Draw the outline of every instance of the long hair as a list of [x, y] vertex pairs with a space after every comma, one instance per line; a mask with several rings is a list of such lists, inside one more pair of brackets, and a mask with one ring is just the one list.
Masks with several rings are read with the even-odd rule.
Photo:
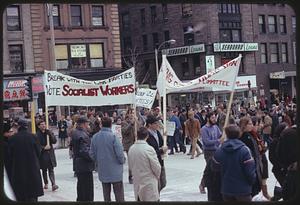
[[244, 133], [248, 123], [251, 121], [251, 118], [246, 116], [244, 117], [242, 117], [239, 122], [239, 123], [241, 130], [241, 135]]

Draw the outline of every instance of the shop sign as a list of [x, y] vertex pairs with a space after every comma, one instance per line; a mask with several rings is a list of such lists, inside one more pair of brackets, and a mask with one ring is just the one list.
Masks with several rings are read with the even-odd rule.
[[204, 44], [198, 44], [196, 45], [188, 46], [173, 48], [167, 49], [163, 49], [161, 53], [167, 56], [171, 56], [184, 55], [196, 53], [205, 52], [205, 48]]
[[38, 77], [33, 77], [32, 80], [32, 89], [33, 93], [40, 93], [44, 92], [43, 81], [43, 76], [36, 76]]
[[73, 58], [77, 58], [86, 57], [86, 46], [84, 45], [72, 45], [70, 46], [71, 52], [71, 57]]
[[279, 72], [276, 72], [270, 73], [270, 79], [285, 79], [285, 72], [283, 71]]
[[3, 83], [3, 100], [4, 102], [13, 101], [23, 100], [27, 100], [28, 98], [26, 94], [25, 85], [26, 80], [20, 79], [16, 79], [14, 80], [4, 80]]
[[205, 49], [204, 44], [197, 44], [199, 45], [194, 45], [190, 46], [190, 52], [191, 54], [196, 53], [205, 52]]
[[167, 49], [162, 50], [162, 53], [168, 56], [172, 56], [183, 55], [189, 54], [189, 46], [185, 46], [183, 47], [179, 47], [175, 48]]
[[206, 61], [206, 73], [208, 73], [214, 70], [215, 70], [215, 62], [214, 55], [210, 55], [205, 57]]
[[256, 43], [214, 43], [214, 52], [226, 52], [243, 51], [257, 51], [258, 49], [258, 44]]
[[257, 51], [258, 49], [258, 43], [245, 43], [245, 51]]

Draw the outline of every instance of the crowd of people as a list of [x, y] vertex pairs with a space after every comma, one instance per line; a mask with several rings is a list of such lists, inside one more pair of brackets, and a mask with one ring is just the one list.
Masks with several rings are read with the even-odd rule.
[[[160, 191], [167, 185], [164, 161], [164, 155], [175, 155], [180, 152], [189, 155], [191, 160], [203, 154], [206, 164], [202, 177], [199, 181], [199, 190], [201, 194], [207, 194], [208, 201], [251, 201], [253, 197], [260, 193], [268, 200], [287, 200], [294, 196], [295, 191], [298, 166], [297, 161], [296, 122], [296, 105], [281, 103], [274, 105], [269, 109], [258, 106], [242, 107], [233, 106], [229, 113], [229, 120], [226, 124], [226, 103], [221, 103], [214, 109], [209, 106], [201, 105], [167, 108], [167, 120], [175, 123], [175, 129], [173, 135], [167, 137], [167, 143], [164, 145], [163, 120], [160, 108], [149, 109], [143, 108], [136, 110], [129, 108], [123, 112], [104, 113], [93, 110], [82, 111], [71, 116], [62, 116], [57, 123], [59, 144], [63, 148], [69, 147], [71, 157], [73, 161], [73, 168], [74, 174], [77, 178], [77, 201], [94, 201], [94, 192], [93, 171], [98, 172], [99, 180], [102, 184], [104, 201], [111, 201], [111, 186], [115, 195], [115, 200], [119, 202], [124, 201], [123, 170], [124, 163], [128, 160], [128, 182], [134, 186], [135, 201], [160, 201]], [[37, 134], [33, 135], [27, 129], [28, 125], [21, 118], [13, 123], [9, 122], [5, 123], [4, 135], [6, 144], [5, 153], [5, 166], [13, 189], [18, 201], [36, 200], [39, 196], [43, 195], [43, 188], [48, 189], [47, 171], [54, 191], [59, 189], [55, 182], [54, 169], [56, 162], [54, 148], [57, 139], [50, 130], [46, 129], [44, 118], [37, 118]], [[276, 194], [268, 193], [267, 181], [269, 177], [268, 166], [268, 160], [273, 165], [272, 171], [281, 188], [276, 187]], [[112, 124], [121, 125], [122, 141], [111, 131]], [[34, 183], [28, 181], [28, 172], [35, 179]], [[185, 149], [190, 144], [190, 150]], [[42, 178], [39, 170], [42, 169]]]

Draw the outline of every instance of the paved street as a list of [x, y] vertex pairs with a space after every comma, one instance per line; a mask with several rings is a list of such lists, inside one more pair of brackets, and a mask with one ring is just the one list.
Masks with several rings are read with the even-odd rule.
[[[200, 157], [191, 160], [187, 154], [177, 153], [174, 155], [168, 156], [165, 160], [166, 173], [167, 177], [167, 186], [162, 191], [160, 197], [161, 201], [207, 201], [207, 194], [200, 194], [198, 187], [205, 164], [204, 156], [200, 154]], [[39, 198], [39, 201], [76, 201], [76, 185], [77, 179], [73, 177], [72, 162], [68, 155], [68, 149], [55, 149], [58, 165], [55, 169], [56, 180], [59, 187], [58, 191], [52, 192], [51, 189], [45, 190], [44, 196]], [[125, 201], [134, 201], [133, 185], [128, 183], [128, 173], [127, 162], [124, 167], [124, 173], [123, 178], [125, 194]], [[98, 174], [94, 171], [94, 201], [103, 201], [102, 190], [102, 186], [98, 179]], [[275, 180], [270, 170], [270, 177], [268, 181], [269, 192], [272, 196], [272, 190], [275, 184]], [[112, 200], [114, 200], [114, 196], [112, 193]], [[270, 165], [268, 169], [272, 169]]]

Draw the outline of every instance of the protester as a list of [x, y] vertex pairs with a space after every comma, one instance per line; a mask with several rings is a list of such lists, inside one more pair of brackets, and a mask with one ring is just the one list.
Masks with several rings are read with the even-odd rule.
[[[176, 152], [181, 152], [185, 153], [186, 152], [186, 148], [184, 144], [183, 145], [182, 134], [183, 132], [179, 118], [175, 115], [174, 111], [170, 110], [168, 110], [169, 121], [174, 122], [175, 124], [175, 131], [173, 135], [174, 136], [169, 136], [170, 138], [170, 148], [171, 150], [169, 154], [174, 154], [174, 152], [173, 148], [174, 148]], [[178, 150], [177, 144], [178, 142], [180, 150]]]
[[159, 131], [159, 121], [156, 117], [152, 115], [148, 115], [146, 122], [146, 127], [148, 128], [149, 136], [146, 141], [147, 141], [147, 143], [155, 149], [157, 156], [161, 166], [161, 170], [160, 179], [158, 185], [158, 190], [161, 191], [166, 185], [166, 174], [164, 164], [162, 157], [162, 155], [166, 154], [166, 153], [168, 149], [166, 146], [163, 146], [163, 139]]
[[280, 133], [280, 138], [278, 144], [278, 158], [280, 163], [286, 168], [287, 172], [286, 176], [285, 176], [282, 188], [282, 196], [284, 201], [287, 201], [295, 197], [299, 188], [298, 181], [299, 183], [298, 153], [298, 138], [296, 125], [291, 127], [283, 130], [281, 134]]
[[41, 176], [40, 172], [39, 161], [40, 149], [35, 136], [28, 131], [28, 122], [24, 119], [18, 119], [18, 132], [9, 139], [8, 142], [9, 157], [11, 165], [10, 175], [11, 177], [11, 185], [15, 195], [17, 201], [25, 201], [36, 202], [38, 197], [44, 195]]
[[94, 169], [94, 163], [92, 159], [89, 155], [90, 145], [91, 147], [91, 142], [88, 131], [89, 127], [89, 122], [88, 118], [84, 116], [80, 116], [76, 121], [77, 127], [71, 132], [72, 142], [72, 147], [74, 162], [74, 168], [77, 178], [77, 197], [76, 201], [94, 201], [94, 194], [93, 175], [92, 173]]
[[241, 136], [239, 139], [246, 144], [246, 146], [250, 149], [252, 156], [254, 159], [256, 167], [256, 178], [255, 182], [252, 186], [252, 197], [258, 194], [261, 190], [263, 184], [262, 183], [262, 170], [263, 168], [261, 156], [259, 151], [259, 147], [256, 141], [252, 135], [251, 136], [251, 132], [253, 129], [253, 125], [252, 121], [250, 117], [242, 117], [239, 124], [241, 129]]
[[285, 175], [286, 177], [286, 169], [280, 162], [278, 154], [278, 148], [277, 148], [279, 141], [280, 136], [283, 130], [285, 130], [288, 126], [288, 124], [284, 122], [278, 125], [274, 132], [273, 139], [273, 140], [270, 145], [269, 150], [269, 159], [272, 164], [273, 164], [272, 171], [277, 181], [279, 182], [280, 186], [283, 186]]
[[58, 126], [57, 124], [59, 132], [58, 136], [60, 140], [60, 147], [65, 148], [66, 146], [66, 140], [68, 136], [67, 130], [68, 128], [67, 121], [65, 120], [65, 116], [63, 115], [61, 115], [61, 119], [58, 122]]
[[128, 155], [128, 165], [130, 170], [132, 170], [133, 175], [133, 179], [135, 198], [138, 201], [159, 201], [159, 197], [158, 182], [160, 178], [161, 166], [159, 162], [154, 148], [148, 145], [146, 141], [149, 135], [147, 128], [141, 127], [137, 133], [137, 141], [130, 147]]
[[[207, 165], [208, 160], [212, 157], [220, 144], [221, 140], [222, 133], [219, 128], [216, 124], [216, 117], [214, 113], [211, 112], [206, 115], [207, 123], [206, 125], [201, 128], [201, 133], [203, 144], [204, 157]], [[205, 173], [204, 173], [200, 183], [199, 188], [201, 193], [206, 193], [205, 190], [205, 183], [204, 185], [205, 177]]]
[[268, 111], [264, 111], [264, 116], [263, 125], [264, 123], [262, 130], [264, 143], [265, 142], [267, 145], [268, 148], [272, 140], [271, 136], [272, 130], [272, 119], [269, 114]]
[[222, 179], [221, 192], [223, 196], [224, 201], [251, 201], [252, 185], [256, 178], [255, 167], [255, 163], [253, 158], [249, 149], [242, 141], [238, 140], [240, 136], [240, 130], [238, 126], [234, 125], [231, 125], [225, 128], [225, 132], [228, 139], [222, 145], [214, 154], [214, 159], [221, 165]]
[[111, 201], [111, 186], [113, 186], [116, 201], [120, 202], [124, 201], [123, 173], [123, 165], [125, 162], [125, 158], [122, 145], [120, 141], [116, 135], [112, 133], [111, 126], [112, 126], [112, 122], [111, 118], [107, 117], [103, 117], [102, 122], [102, 129], [92, 137], [91, 148], [89, 152], [90, 155], [97, 165], [97, 170], [99, 179], [102, 183], [104, 201], [107, 202]]
[[54, 166], [55, 167], [57, 166], [55, 154], [53, 145], [54, 146], [56, 144], [57, 140], [53, 133], [50, 130], [46, 129], [46, 125], [45, 121], [41, 120], [42, 121], [39, 121], [37, 125], [39, 129], [37, 130], [37, 134], [36, 134], [40, 144], [41, 148], [40, 165], [41, 170], [42, 168], [42, 173], [44, 184], [44, 189], [48, 189], [48, 180], [47, 173], [48, 171], [49, 178], [51, 182], [52, 186], [52, 191], [54, 191], [58, 189], [58, 187], [55, 182]]
[[200, 123], [199, 121], [195, 119], [193, 111], [189, 111], [188, 116], [190, 118], [186, 121], [185, 125], [185, 129], [186, 137], [190, 137], [192, 142], [191, 146], [192, 148], [191, 155], [191, 159], [194, 159], [195, 151], [197, 152], [196, 158], [197, 157], [199, 157], [201, 153], [200, 150], [199, 146], [197, 144], [197, 140], [199, 139], [200, 131]]
[[[122, 138], [122, 142], [124, 150], [128, 157], [128, 152], [130, 147], [134, 144], [135, 140], [135, 128], [135, 123], [137, 123], [135, 116], [133, 112], [127, 112], [125, 119], [126, 120], [122, 122], [121, 126]], [[132, 184], [133, 182], [131, 170], [129, 168], [128, 173], [129, 174], [128, 179], [129, 183]]]

